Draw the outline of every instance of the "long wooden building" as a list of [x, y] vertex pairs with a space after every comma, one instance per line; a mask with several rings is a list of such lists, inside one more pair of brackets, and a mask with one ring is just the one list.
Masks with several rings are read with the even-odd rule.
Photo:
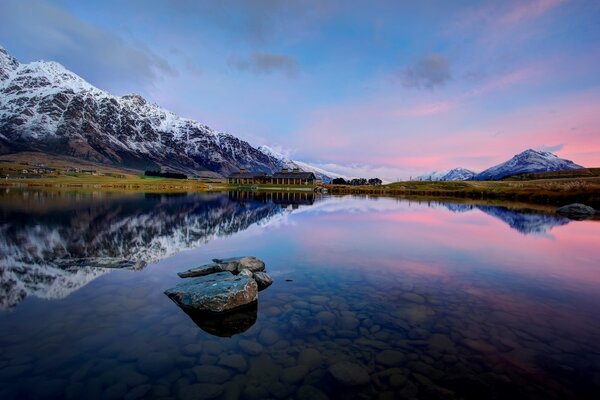
[[263, 172], [253, 172], [242, 169], [238, 172], [233, 173], [227, 177], [229, 184], [240, 184], [244, 185], [253, 184], [293, 185], [306, 185], [308, 186], [317, 184], [317, 179], [314, 173], [310, 172], [304, 172], [296, 168], [290, 171], [289, 169], [285, 168], [278, 172], [277, 172], [270, 176]]

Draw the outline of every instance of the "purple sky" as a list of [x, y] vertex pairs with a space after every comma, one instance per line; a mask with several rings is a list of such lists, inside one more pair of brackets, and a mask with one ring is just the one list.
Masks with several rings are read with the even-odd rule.
[[23, 62], [41, 59], [56, 60], [102, 89], [118, 95], [135, 92], [168, 109], [247, 140], [256, 146], [263, 144], [280, 149], [298, 159], [348, 175], [379, 176], [386, 179], [405, 178], [433, 170], [460, 166], [480, 170], [502, 161], [527, 148], [545, 149], [589, 167], [600, 165], [600, 2], [589, 0], [455, 1], [295, 1], [101, 1], [0, 1], [0, 44]]

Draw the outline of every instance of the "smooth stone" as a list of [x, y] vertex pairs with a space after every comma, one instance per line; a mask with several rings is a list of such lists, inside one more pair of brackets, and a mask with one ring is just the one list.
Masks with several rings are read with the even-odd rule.
[[298, 357], [298, 364], [307, 366], [309, 369], [313, 369], [321, 365], [322, 361], [321, 353], [315, 349], [308, 348], [301, 351]]
[[376, 362], [383, 365], [388, 367], [395, 366], [402, 364], [405, 360], [405, 354], [399, 351], [393, 350], [384, 350], [376, 356]]
[[193, 343], [187, 345], [183, 347], [183, 353], [185, 354], [192, 355], [196, 355], [201, 353], [202, 351], [202, 345], [198, 343]]
[[244, 391], [243, 393], [243, 397], [244, 399], [255, 400], [265, 399], [269, 397], [269, 392], [264, 387], [256, 386], [247, 386]]
[[257, 355], [261, 354], [263, 350], [263, 346], [259, 343], [252, 341], [244, 339], [240, 340], [238, 344], [241, 350], [245, 352], [250, 355]]
[[270, 286], [273, 282], [273, 279], [266, 272], [258, 271], [259, 272], [254, 272], [253, 277], [256, 282], [258, 286], [258, 290], [263, 290]]
[[425, 298], [422, 296], [415, 293], [408, 292], [410, 293], [404, 293], [402, 296], [403, 299], [414, 303], [421, 304], [425, 303]]
[[321, 391], [313, 386], [309, 385], [304, 385], [297, 391], [297, 400], [328, 400], [328, 397]]
[[304, 365], [300, 365], [294, 367], [284, 368], [281, 374], [280, 378], [283, 383], [288, 384], [296, 384], [302, 381], [309, 371], [308, 366]]
[[137, 400], [148, 396], [146, 396], [153, 386], [149, 384], [144, 384], [146, 385], [141, 385], [136, 387], [132, 389], [124, 396], [124, 400]]
[[127, 386], [123, 383], [117, 383], [107, 388], [103, 393], [103, 398], [106, 399], [115, 399], [115, 400], [123, 398], [127, 392]]
[[268, 328], [262, 330], [259, 336], [259, 339], [263, 344], [268, 346], [273, 344], [279, 340], [279, 334], [275, 330]]
[[178, 397], [183, 400], [204, 400], [213, 399], [219, 397], [223, 392], [223, 388], [221, 385], [206, 383], [202, 383], [200, 384], [195, 384], [182, 387], [178, 392]]
[[349, 362], [341, 362], [331, 366], [329, 369], [329, 373], [333, 376], [336, 381], [347, 386], [358, 386], [367, 384], [370, 380], [368, 372], [361, 366], [357, 364]]
[[391, 376], [390, 375], [389, 382], [392, 387], [398, 388], [403, 386], [406, 384], [407, 380], [406, 376], [398, 374], [395, 374]]
[[139, 360], [138, 361], [137, 366], [138, 370], [144, 374], [148, 375], [155, 376], [162, 374], [170, 370], [173, 366], [174, 361], [172, 356], [168, 353], [162, 352], [151, 352]]
[[578, 217], [584, 217], [591, 216], [595, 215], [596, 211], [595, 209], [586, 205], [579, 203], [575, 203], [567, 205], [557, 208], [556, 212], [562, 215]]
[[219, 359], [218, 364], [224, 366], [232, 368], [240, 372], [247, 371], [248, 365], [244, 357], [238, 354], [231, 354], [233, 355], [224, 356]]
[[207, 365], [197, 366], [192, 369], [197, 379], [198, 383], [225, 383], [229, 379], [231, 375], [229, 371], [221, 367]]
[[186, 278], [205, 276], [223, 271], [221, 265], [213, 262], [214, 263], [207, 264], [181, 272], [176, 273], [182, 278]]
[[221, 272], [214, 274], [187, 280], [165, 291], [166, 295], [178, 305], [183, 308], [197, 311], [218, 313], [235, 309], [249, 304], [257, 300], [258, 287], [255, 281], [247, 277], [237, 275], [233, 275], [228, 272]]

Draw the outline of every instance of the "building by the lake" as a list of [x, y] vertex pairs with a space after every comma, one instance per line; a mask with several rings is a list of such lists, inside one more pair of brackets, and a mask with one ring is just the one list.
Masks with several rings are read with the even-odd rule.
[[263, 172], [254, 172], [243, 169], [228, 176], [228, 183], [233, 184], [262, 184], [285, 185], [314, 185], [318, 183], [315, 174], [311, 172], [304, 172], [297, 168], [292, 169], [291, 172], [288, 168], [284, 168], [280, 171], [275, 173], [271, 176]]

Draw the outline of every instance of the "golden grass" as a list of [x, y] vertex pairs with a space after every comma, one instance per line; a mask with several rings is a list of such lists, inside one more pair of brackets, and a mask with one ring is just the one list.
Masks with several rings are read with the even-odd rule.
[[488, 199], [517, 201], [527, 203], [559, 205], [576, 202], [584, 203], [596, 208], [600, 208], [600, 177], [584, 178], [543, 179], [524, 181], [454, 181], [440, 182], [418, 181], [398, 182], [381, 186], [350, 186], [326, 185], [331, 194], [349, 194], [353, 193], [410, 196], [444, 197], [453, 198]]

